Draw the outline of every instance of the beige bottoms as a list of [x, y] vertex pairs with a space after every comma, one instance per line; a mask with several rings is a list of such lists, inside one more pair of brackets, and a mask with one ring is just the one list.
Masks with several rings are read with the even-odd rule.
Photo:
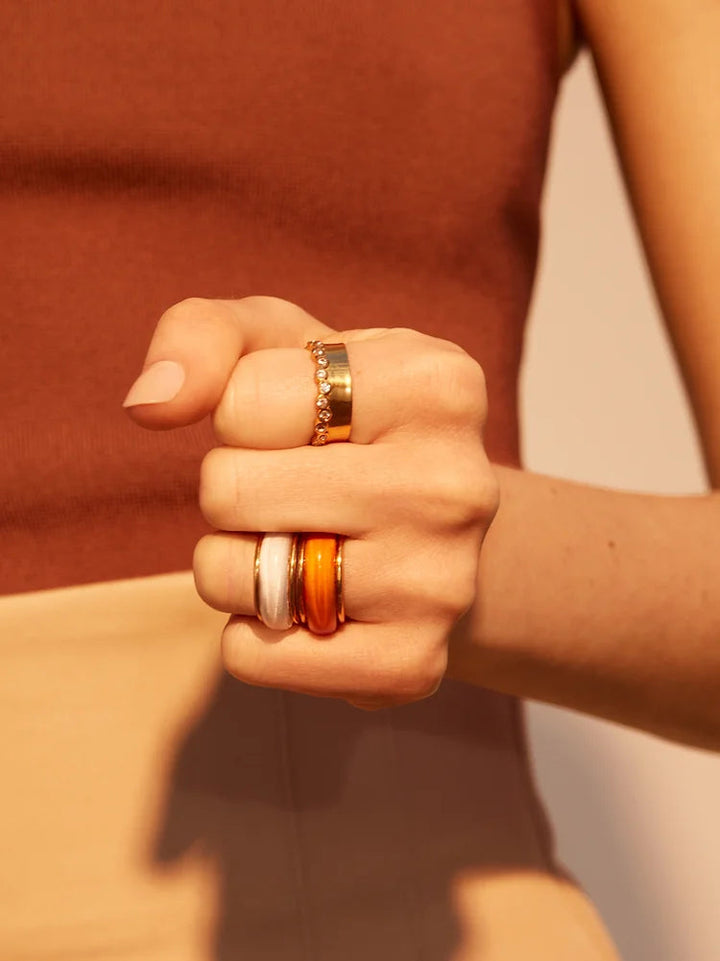
[[[397, 800], [397, 762], [383, 770], [375, 757], [386, 743], [381, 712], [360, 712], [341, 702], [295, 696], [287, 701], [267, 689], [252, 688], [222, 674], [217, 642], [228, 616], [207, 607], [195, 593], [191, 571], [174, 574], [0, 597], [0, 769], [2, 780], [0, 831], [0, 957], [5, 961], [226, 961], [351, 961], [419, 961], [610, 961], [618, 958], [588, 898], [573, 885], [517, 855], [472, 856], [468, 829], [453, 831], [454, 809], [443, 794], [444, 820], [434, 825]], [[304, 733], [319, 744], [318, 728], [302, 728], [331, 709], [358, 729], [352, 740], [326, 744], [324, 765], [315, 770], [289, 753], [281, 766], [277, 756]], [[493, 785], [505, 782], [489, 768], [479, 832], [489, 820], [497, 853], [503, 832], [520, 832], [509, 799], [492, 796]], [[278, 703], [295, 718], [284, 741], [264, 742], [279, 731]], [[496, 747], [486, 745], [488, 759], [503, 757]], [[464, 784], [450, 786], [460, 800]], [[424, 735], [429, 750], [437, 739]]]

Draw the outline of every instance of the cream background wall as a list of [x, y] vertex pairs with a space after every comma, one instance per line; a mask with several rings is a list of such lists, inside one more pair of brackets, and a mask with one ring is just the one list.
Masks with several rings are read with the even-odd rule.
[[[556, 122], [551, 168], [545, 200], [545, 230], [539, 282], [529, 324], [521, 386], [524, 459], [528, 469], [604, 486], [658, 493], [700, 493], [707, 487], [690, 408], [658, 313], [628, 209], [591, 67], [583, 56], [565, 81]], [[555, 823], [561, 857], [592, 894], [626, 961], [719, 961], [720, 952], [720, 755], [682, 747], [614, 725], [546, 706], [529, 705], [530, 734], [538, 781]]]

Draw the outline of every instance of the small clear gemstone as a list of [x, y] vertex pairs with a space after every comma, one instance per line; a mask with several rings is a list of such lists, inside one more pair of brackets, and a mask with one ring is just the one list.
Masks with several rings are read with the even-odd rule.
[[322, 396], [316, 400], [316, 407], [321, 408], [327, 408], [329, 405], [329, 401], [326, 397]]
[[319, 383], [319, 389], [323, 394], [327, 394], [331, 391], [332, 387], [331, 383], [325, 382]]
[[328, 373], [326, 369], [319, 368], [321, 369], [317, 369], [315, 373], [316, 379], [321, 381], [326, 379], [328, 377]]
[[311, 444], [315, 446], [320, 446], [324, 445], [327, 441], [326, 435], [315, 435], [312, 439]]
[[312, 349], [312, 354], [317, 358], [324, 356], [325, 352], [323, 346], [317, 346]]
[[327, 433], [328, 429], [327, 425], [321, 424], [317, 424], [314, 429], [317, 434], [323, 434]]
[[326, 356], [320, 356], [322, 357], [317, 357], [317, 364], [321, 367], [327, 367], [329, 362]]
[[320, 410], [318, 414], [318, 418], [322, 421], [327, 422], [332, 418], [332, 412], [329, 410]]

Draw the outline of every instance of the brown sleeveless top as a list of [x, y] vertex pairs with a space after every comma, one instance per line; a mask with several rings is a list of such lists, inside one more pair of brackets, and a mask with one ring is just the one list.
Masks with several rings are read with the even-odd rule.
[[4, 50], [0, 96], [0, 228], [3, 234], [3, 350], [0, 359], [0, 532], [0, 594], [189, 568], [195, 541], [208, 530], [197, 509], [198, 464], [214, 442], [208, 422], [167, 433], [145, 432], [133, 424], [119, 405], [140, 367], [159, 313], [185, 296], [234, 297], [267, 293], [296, 302], [335, 328], [406, 325], [453, 340], [477, 358], [487, 374], [490, 407], [486, 446], [493, 461], [519, 464], [516, 387], [525, 317], [536, 259], [538, 208], [556, 81], [556, 0], [451, 0], [423, 5], [394, 0], [300, 4], [291, 0], [160, 3], [68, 1], [61, 4], [7, 4], [0, 13]]
[[[35, 611], [14, 607], [7, 625], [41, 624], [42, 644], [13, 636], [1, 674], [14, 686], [3, 726], [18, 724], [18, 796], [54, 798], [51, 771], [71, 770], [71, 801], [47, 801], [53, 816], [37, 835], [65, 847], [39, 855], [49, 898], [24, 916], [22, 888], [11, 888], [18, 956], [55, 957], [60, 944], [74, 957], [165, 959], [192, 956], [157, 919], [141, 884], [119, 896], [112, 878], [126, 846], [102, 847], [148, 789], [144, 782], [156, 768], [143, 722], [180, 679], [181, 640], [171, 643], [154, 615], [152, 575], [189, 569], [196, 540], [208, 529], [197, 508], [199, 463], [215, 442], [208, 422], [167, 433], [143, 431], [120, 408], [162, 310], [189, 295], [228, 298], [266, 293], [294, 301], [335, 328], [404, 325], [456, 341], [484, 366], [491, 406], [485, 441], [491, 461], [520, 465], [516, 389], [538, 241], [538, 208], [557, 81], [556, 0], [318, 0], [184, 0], [178, 2], [67, 0], [62, 3], [5, 4], [0, 13], [4, 49], [0, 93], [0, 229], [3, 235], [2, 354], [0, 358], [0, 595], [40, 591]], [[191, 848], [214, 860], [221, 878], [211, 957], [326, 961], [447, 959], [453, 941], [448, 880], [462, 871], [555, 871], [547, 828], [528, 773], [517, 701], [448, 679], [433, 698], [400, 708], [367, 714], [342, 702], [255, 688], [219, 675], [197, 684], [171, 744], [166, 808], [155, 846], [156, 864], [174, 863]], [[137, 622], [96, 603], [92, 583], [136, 578]], [[72, 635], [43, 621], [43, 595], [68, 614], [83, 600], [92, 616]], [[177, 635], [198, 616], [186, 591], [177, 591]], [[494, 944], [519, 926], [506, 913]], [[131, 763], [144, 750], [150, 759], [139, 774]], [[186, 922], [186, 908], [173, 908], [173, 926]], [[170, 893], [154, 889], [168, 915]], [[89, 593], [49, 591], [84, 584]]]

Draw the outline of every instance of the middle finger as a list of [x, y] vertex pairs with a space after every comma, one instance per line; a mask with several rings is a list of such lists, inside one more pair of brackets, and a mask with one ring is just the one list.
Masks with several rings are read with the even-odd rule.
[[412, 499], [407, 496], [409, 450], [406, 445], [387, 444], [364, 446], [342, 443], [319, 447], [307, 446], [284, 450], [251, 450], [229, 447], [212, 448], [204, 457], [200, 468], [199, 507], [206, 521], [215, 528], [227, 531], [328, 531], [358, 538], [373, 530], [393, 527], [415, 516], [418, 511], [438, 511], [441, 507], [441, 489], [434, 476], [438, 472], [430, 465], [420, 464], [417, 456]]

